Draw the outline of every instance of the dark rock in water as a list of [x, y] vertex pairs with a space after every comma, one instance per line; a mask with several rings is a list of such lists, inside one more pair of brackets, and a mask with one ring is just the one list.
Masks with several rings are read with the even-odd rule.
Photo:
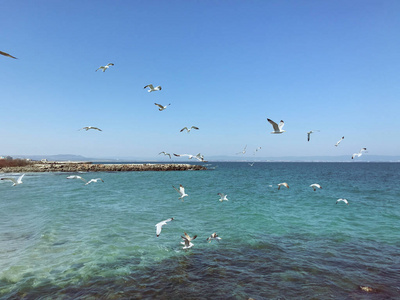
[[201, 165], [181, 164], [105, 164], [94, 164], [90, 162], [46, 162], [44, 163], [39, 163], [16, 167], [6, 167], [0, 168], [0, 172], [5, 173], [13, 172], [17, 173], [40, 172], [109, 172], [132, 171], [176, 171], [199, 170], [206, 170], [207, 168]]

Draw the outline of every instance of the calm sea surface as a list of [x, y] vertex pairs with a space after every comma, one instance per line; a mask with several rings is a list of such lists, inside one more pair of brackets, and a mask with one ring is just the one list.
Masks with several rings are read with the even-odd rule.
[[[66, 178], [70, 173], [27, 173], [21, 185], [13, 187], [10, 181], [0, 181], [0, 299], [249, 299], [400, 299], [400, 163], [256, 163], [252, 166], [244, 163], [213, 163], [208, 166], [216, 168], [205, 171], [88, 173], [78, 174], [87, 179], [101, 177], [104, 181], [85, 186], [81, 180]], [[185, 232], [198, 238], [193, 241], [194, 247], [183, 251], [180, 237]], [[170, 217], [175, 219], [163, 227], [160, 237], [156, 237], [155, 224]], [[188, 194], [183, 203], [172, 186], [184, 185]], [[215, 231], [223, 240], [209, 243], [205, 239]], [[359, 285], [372, 287], [375, 292], [367, 293], [359, 289]], [[227, 194], [229, 201], [219, 202], [218, 192]], [[315, 191], [308, 185], [319, 182], [323, 189]], [[277, 189], [277, 183], [287, 182], [291, 188]], [[338, 198], [348, 198], [349, 206], [342, 202], [335, 204]]]

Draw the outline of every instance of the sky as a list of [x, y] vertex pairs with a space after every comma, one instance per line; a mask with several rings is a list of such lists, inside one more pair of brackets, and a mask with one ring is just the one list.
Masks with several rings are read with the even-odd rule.
[[[0, 20], [0, 50], [18, 58], [0, 57], [0, 155], [39, 155], [72, 154], [90, 157], [123, 157], [153, 159], [162, 158], [158, 152], [201, 154], [207, 156], [236, 156], [247, 144], [247, 156], [251, 156], [257, 147], [261, 147], [257, 155], [267, 157], [296, 156], [328, 156], [351, 155], [365, 146], [372, 155], [400, 155], [400, 84], [400, 0], [341, 0], [199, 1], [100, 1], [15, 0], [2, 2], [2, 16]], [[266, 120], [285, 121], [284, 134], [270, 134], [272, 127]], [[142, 87], [148, 84], [161, 85], [163, 90], [150, 93]], [[108, 63], [115, 63], [105, 73], [94, 70]], [[184, 127], [193, 125], [201, 128], [188, 133], [179, 131]], [[166, 110], [160, 112], [154, 103], [171, 104]], [[104, 131], [78, 130], [85, 126], [96, 126]], [[309, 130], [320, 130], [311, 135], [311, 141], [306, 141]], [[346, 137], [338, 147], [333, 146], [342, 136]]]

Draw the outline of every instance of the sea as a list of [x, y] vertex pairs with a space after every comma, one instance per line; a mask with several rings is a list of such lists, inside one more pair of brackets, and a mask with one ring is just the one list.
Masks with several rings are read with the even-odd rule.
[[[0, 299], [299, 299], [400, 299], [400, 163], [345, 162], [341, 163], [273, 162], [214, 162], [206, 164], [208, 170], [196, 171], [163, 171], [88, 173], [75, 174], [87, 179], [101, 178], [105, 181], [86, 185], [80, 179], [66, 179], [72, 173], [26, 173], [22, 184], [13, 187], [11, 181], [0, 181]], [[181, 236], [185, 233], [194, 238], [192, 249], [183, 249]], [[161, 234], [157, 238], [155, 224], [169, 218], [175, 218], [163, 226]], [[184, 186], [188, 196], [181, 200], [173, 187]], [[219, 202], [218, 192], [227, 194], [228, 201]], [[222, 240], [206, 240], [215, 231]], [[309, 186], [317, 182], [322, 188], [315, 191]], [[287, 182], [289, 186], [278, 189], [278, 183]], [[340, 198], [347, 199], [349, 204], [336, 201]], [[370, 287], [368, 292], [360, 287]], [[20, 174], [5, 174], [16, 177]]]

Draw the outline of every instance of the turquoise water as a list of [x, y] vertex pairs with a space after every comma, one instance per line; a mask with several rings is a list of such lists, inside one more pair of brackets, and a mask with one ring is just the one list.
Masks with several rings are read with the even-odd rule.
[[[249, 299], [400, 299], [400, 163], [255, 163], [253, 167], [246, 163], [212, 163], [207, 171], [86, 173], [80, 175], [87, 179], [101, 177], [104, 181], [85, 186], [81, 180], [65, 179], [70, 173], [27, 173], [21, 185], [13, 187], [9, 181], [0, 181], [0, 299]], [[183, 251], [180, 236], [185, 232], [199, 236], [193, 241], [194, 247]], [[170, 217], [175, 219], [163, 228], [160, 237], [156, 237], [155, 224]], [[182, 202], [172, 186], [184, 185], [189, 196]], [[205, 239], [215, 231], [223, 240], [209, 243]], [[360, 284], [375, 288], [375, 293], [365, 293], [359, 289]], [[229, 201], [219, 202], [218, 192], [227, 194]], [[323, 188], [315, 192], [308, 186], [318, 182]], [[291, 188], [276, 189], [279, 182], [287, 182]], [[335, 205], [337, 198], [348, 198], [349, 206], [342, 202]]]

